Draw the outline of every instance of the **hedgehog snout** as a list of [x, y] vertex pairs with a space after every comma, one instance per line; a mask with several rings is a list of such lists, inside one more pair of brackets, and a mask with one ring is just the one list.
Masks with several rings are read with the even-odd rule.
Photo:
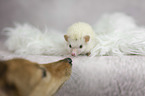
[[76, 54], [74, 53], [70, 54], [73, 56], [76, 56]]

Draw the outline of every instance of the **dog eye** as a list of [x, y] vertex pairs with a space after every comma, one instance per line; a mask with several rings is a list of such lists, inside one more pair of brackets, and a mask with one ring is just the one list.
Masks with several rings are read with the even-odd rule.
[[71, 48], [72, 47], [70, 43], [69, 47]]
[[80, 45], [80, 49], [81, 48], [84, 46]]

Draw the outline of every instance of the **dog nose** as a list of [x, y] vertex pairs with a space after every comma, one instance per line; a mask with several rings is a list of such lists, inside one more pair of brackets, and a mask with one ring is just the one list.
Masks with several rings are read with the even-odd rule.
[[69, 58], [64, 59], [67, 60], [69, 63], [70, 64], [72, 65], [72, 60], [73, 59]]

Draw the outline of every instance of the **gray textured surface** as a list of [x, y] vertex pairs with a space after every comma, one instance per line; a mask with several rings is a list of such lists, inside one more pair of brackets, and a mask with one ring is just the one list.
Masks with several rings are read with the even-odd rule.
[[103, 57], [99, 57], [88, 59], [90, 58], [84, 57], [79, 57], [74, 59], [73, 58], [74, 62], [73, 70], [75, 74], [72, 74], [72, 78], [60, 89], [58, 94], [55, 96], [145, 96], [145, 82], [144, 84], [145, 78], [145, 70], [144, 72], [145, 64], [145, 59], [144, 57], [130, 56], [115, 57], [109, 56], [108, 57], [102, 56]]
[[123, 12], [128, 14], [134, 17], [138, 24], [143, 25], [145, 25], [145, 18], [144, 20], [145, 12], [145, 1], [143, 0], [0, 0], [0, 30], [1, 30], [5, 27], [10, 26], [8, 27], [13, 26], [13, 22], [17, 22], [21, 23], [26, 22], [33, 24], [37, 26], [44, 27], [45, 24], [47, 27], [51, 27], [56, 29], [61, 30], [65, 32], [68, 26], [74, 22], [83, 21], [87, 22], [91, 24], [94, 24], [102, 14], [106, 13], [119, 12]]

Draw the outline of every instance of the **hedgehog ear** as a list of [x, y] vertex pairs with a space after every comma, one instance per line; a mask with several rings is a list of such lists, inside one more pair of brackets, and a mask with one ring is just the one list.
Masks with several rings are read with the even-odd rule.
[[64, 35], [64, 39], [68, 42], [68, 38], [70, 38], [66, 35]]
[[90, 36], [88, 35], [84, 36], [84, 38], [86, 43], [90, 40]]

